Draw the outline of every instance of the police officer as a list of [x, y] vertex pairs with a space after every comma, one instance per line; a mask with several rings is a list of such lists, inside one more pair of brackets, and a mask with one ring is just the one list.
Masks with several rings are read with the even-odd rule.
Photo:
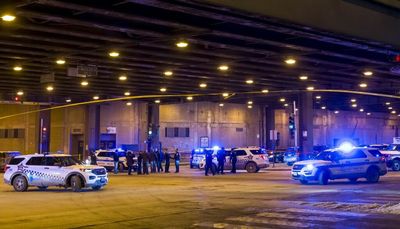
[[236, 173], [236, 169], [237, 155], [235, 151], [233, 149], [230, 155], [230, 162], [232, 166], [231, 174], [232, 173]]
[[128, 169], [128, 175], [132, 175], [131, 174], [133, 166], [133, 161], [134, 155], [132, 151], [127, 151], [126, 156], [127, 165]]
[[143, 174], [149, 175], [148, 165], [149, 161], [149, 155], [148, 153], [143, 151], [142, 157], [143, 159]]
[[206, 161], [205, 168], [205, 176], [208, 176], [208, 173], [210, 169], [213, 175], [214, 177], [215, 173], [215, 172], [212, 168], [212, 163], [213, 165], [212, 161], [213, 159], [212, 152], [210, 151], [206, 151], [205, 160]]
[[156, 153], [157, 159], [157, 169], [158, 173], [163, 172], [162, 162], [163, 160], [164, 154], [163, 156], [162, 150], [161, 148], [158, 152], [158, 149]]
[[165, 161], [165, 173], [169, 173], [170, 161], [171, 158], [169, 153], [168, 150], [166, 150], [164, 155]]
[[95, 153], [96, 152], [92, 150], [91, 152], [90, 150], [90, 164], [93, 165], [97, 165], [97, 158]]
[[138, 156], [138, 160], [137, 164], [138, 162], [137, 174], [140, 175], [142, 174], [142, 170], [143, 156], [142, 152], [139, 152]]
[[175, 165], [175, 169], [176, 167], [175, 173], [179, 173], [180, 158], [180, 154], [178, 150], [178, 148], [177, 148], [174, 155]]
[[114, 165], [114, 174], [118, 174], [119, 160], [119, 154], [118, 150], [115, 150], [113, 157]]
[[156, 155], [153, 149], [149, 154], [149, 158], [150, 166], [151, 173], [155, 173], [156, 171]]
[[217, 156], [218, 164], [217, 173], [224, 174], [224, 165], [226, 160], [225, 155], [225, 149], [226, 148], [222, 147], [221, 150], [218, 151]]

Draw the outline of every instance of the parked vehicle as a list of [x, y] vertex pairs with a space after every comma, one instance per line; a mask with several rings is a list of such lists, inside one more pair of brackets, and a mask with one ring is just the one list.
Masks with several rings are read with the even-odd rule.
[[284, 153], [286, 152], [282, 151], [278, 151], [270, 150], [266, 153], [268, 154], [269, 162], [272, 163], [284, 163]]
[[[246, 170], [250, 173], [257, 173], [260, 169], [269, 167], [269, 161], [268, 156], [265, 150], [259, 147], [246, 147], [242, 148], [236, 148], [231, 151], [236, 153], [237, 157], [236, 170]], [[230, 154], [226, 152], [226, 161], [224, 165], [225, 170], [232, 170], [232, 165], [230, 161]], [[215, 165], [215, 169], [218, 165], [218, 161], [216, 157], [214, 157], [213, 162], [213, 168]]]
[[387, 167], [391, 168], [394, 171], [400, 171], [400, 144], [390, 144], [387, 148], [386, 150], [381, 150], [381, 153], [385, 156], [387, 164]]
[[[119, 161], [119, 171], [123, 171], [127, 169], [128, 168], [127, 163], [126, 157], [126, 153], [124, 150], [118, 149], [112, 149], [110, 150], [99, 150], [95, 151], [97, 165], [105, 167], [108, 171], [110, 171], [114, 169], [114, 161], [113, 156], [115, 151], [118, 150], [120, 163]], [[136, 171], [138, 167], [137, 162], [137, 158], [138, 156], [136, 152], [134, 160], [133, 161], [133, 170]]]
[[13, 157], [21, 155], [21, 153], [17, 151], [0, 151], [0, 171], [3, 172], [5, 171], [5, 167], [6, 165]]
[[299, 160], [299, 148], [297, 147], [290, 147], [285, 151], [284, 156], [284, 164], [285, 162], [288, 166], [292, 166], [295, 162]]
[[[212, 148], [203, 148], [197, 149], [193, 151], [190, 160], [190, 168], [193, 168], [204, 169], [205, 165], [205, 157], [206, 153], [211, 152], [211, 153], [215, 159], [218, 152], [221, 149], [218, 147], [214, 147]], [[230, 155], [230, 153], [232, 149], [231, 148], [227, 148], [225, 149], [226, 155]], [[211, 168], [215, 171], [217, 167], [213, 168]]]

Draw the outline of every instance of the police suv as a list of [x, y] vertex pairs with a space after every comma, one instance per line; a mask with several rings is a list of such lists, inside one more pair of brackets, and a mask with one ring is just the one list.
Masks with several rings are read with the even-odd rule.
[[[214, 147], [212, 148], [202, 148], [194, 150], [191, 156], [190, 161], [190, 168], [195, 168], [204, 169], [205, 165], [205, 163], [206, 153], [211, 152], [211, 153], [213, 156], [213, 158], [216, 158], [217, 152], [221, 149], [218, 147]], [[229, 155], [232, 149], [226, 148], [225, 151], [227, 155]], [[216, 165], [213, 165], [213, 169], [217, 170], [216, 169]]]
[[[234, 148], [231, 152], [235, 152], [237, 157], [236, 170], [246, 170], [250, 173], [257, 173], [260, 169], [269, 167], [269, 159], [267, 154], [265, 150], [259, 147], [244, 147], [242, 148]], [[230, 152], [226, 152], [226, 160], [224, 164], [224, 169], [228, 170], [232, 170], [232, 164], [230, 161]], [[213, 167], [218, 165], [218, 161], [216, 157], [213, 160]]]
[[368, 182], [374, 183], [378, 182], [380, 177], [386, 174], [387, 170], [385, 158], [377, 149], [369, 148], [361, 148], [357, 147], [349, 150], [333, 149], [324, 151], [318, 154], [315, 159], [297, 162], [293, 165], [291, 173], [294, 180], [299, 180], [302, 184], [306, 184], [310, 181], [317, 181], [321, 184], [326, 185], [328, 180], [341, 179], [348, 179], [352, 182], [356, 182], [360, 178], [366, 178]]
[[98, 190], [105, 186], [108, 182], [107, 170], [104, 167], [84, 165], [80, 164], [70, 155], [62, 154], [53, 155], [33, 154], [31, 155], [23, 155], [12, 158], [5, 168], [4, 182], [13, 186], [15, 191], [23, 192], [27, 190], [29, 186], [35, 186], [44, 191], [48, 186], [71, 187], [73, 191], [77, 192], [86, 187], [90, 187], [94, 190]]
[[[110, 150], [99, 150], [95, 151], [97, 165], [105, 167], [108, 171], [110, 171], [114, 169], [114, 160], [113, 156], [116, 150], [118, 150], [119, 156], [119, 165], [118, 167], [121, 172], [128, 167], [127, 164], [126, 156], [126, 152], [124, 150], [120, 149], [114, 149]], [[137, 169], [137, 157], [133, 157], [133, 170], [136, 171]]]
[[394, 171], [400, 171], [400, 144], [391, 144], [384, 150], [379, 151], [386, 157], [387, 165], [390, 168]]

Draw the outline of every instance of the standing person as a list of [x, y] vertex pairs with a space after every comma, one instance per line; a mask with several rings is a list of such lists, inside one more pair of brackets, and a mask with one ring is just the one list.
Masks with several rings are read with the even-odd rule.
[[180, 158], [180, 154], [178, 150], [178, 148], [177, 148], [174, 155], [175, 165], [175, 169], [176, 167], [175, 173], [179, 173]]
[[231, 174], [232, 173], [236, 173], [236, 169], [237, 155], [235, 150], [232, 150], [230, 157], [230, 162], [232, 166]]
[[156, 155], [153, 149], [149, 154], [149, 158], [150, 166], [151, 173], [155, 173], [156, 171]]
[[217, 173], [224, 174], [224, 165], [226, 160], [225, 155], [225, 149], [226, 148], [222, 147], [221, 150], [219, 150], [217, 154], [218, 166]]
[[156, 152], [157, 158], [157, 171], [160, 172], [158, 173], [163, 172], [162, 162], [163, 160], [163, 156], [162, 149], [160, 149], [160, 150]]
[[119, 154], [118, 150], [115, 150], [113, 157], [114, 165], [114, 174], [118, 174], [119, 160]]
[[91, 163], [89, 164], [93, 165], [97, 165], [97, 158], [95, 153], [96, 152], [92, 150], [90, 153], [90, 161]]
[[128, 175], [131, 175], [131, 173], [133, 166], [133, 161], [134, 155], [132, 151], [127, 151], [126, 156], [128, 171]]
[[148, 167], [149, 159], [149, 154], [146, 152], [144, 150], [142, 155], [143, 161], [143, 174], [149, 175]]
[[213, 175], [214, 177], [215, 173], [215, 172], [212, 168], [212, 163], [213, 165], [212, 159], [213, 161], [212, 153], [209, 149], [208, 151], [207, 149], [205, 157], [206, 162], [205, 167], [205, 176], [208, 176], [208, 173], [210, 169]]
[[168, 150], [169, 149], [165, 150], [164, 159], [165, 157], [165, 173], [170, 173], [169, 171], [170, 163], [170, 159], [171, 159], [170, 155], [168, 151]]
[[138, 157], [138, 159], [137, 164], [138, 162], [137, 174], [140, 175], [142, 174], [142, 169], [143, 157], [142, 152], [139, 152]]

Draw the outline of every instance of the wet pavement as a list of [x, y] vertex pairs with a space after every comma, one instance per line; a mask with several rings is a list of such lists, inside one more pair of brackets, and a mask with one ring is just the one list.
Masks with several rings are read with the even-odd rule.
[[51, 188], [45, 192], [32, 187], [26, 193], [15, 193], [11, 186], [0, 183], [0, 228], [398, 228], [400, 224], [400, 173], [390, 172], [377, 184], [369, 184], [361, 180], [356, 185], [343, 180], [330, 182], [326, 187], [315, 184], [303, 185], [290, 179], [290, 172], [287, 167], [281, 165], [274, 168], [263, 170], [255, 174], [249, 174], [244, 171], [237, 174], [230, 174], [205, 177], [202, 171], [184, 167], [180, 174], [151, 174], [147, 176], [129, 176], [125, 174], [110, 175], [110, 183], [104, 190], [98, 191], [89, 190], [77, 193], [60, 188]]

